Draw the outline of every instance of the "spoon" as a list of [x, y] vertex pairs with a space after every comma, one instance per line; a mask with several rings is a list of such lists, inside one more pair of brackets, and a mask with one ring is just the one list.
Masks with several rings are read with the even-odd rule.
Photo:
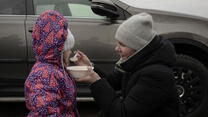
[[77, 53], [72, 57], [71, 56], [70, 61], [74, 62], [78, 60], [77, 56], [78, 54]]

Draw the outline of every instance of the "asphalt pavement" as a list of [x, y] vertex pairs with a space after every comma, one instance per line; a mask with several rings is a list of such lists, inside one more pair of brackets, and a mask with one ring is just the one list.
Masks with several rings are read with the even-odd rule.
[[[23, 102], [0, 102], [0, 117], [26, 117], [28, 112], [29, 112], [26, 108], [25, 103]], [[80, 117], [97, 117], [98, 109], [98, 108], [95, 103], [96, 102], [78, 102], [77, 107], [80, 113]]]

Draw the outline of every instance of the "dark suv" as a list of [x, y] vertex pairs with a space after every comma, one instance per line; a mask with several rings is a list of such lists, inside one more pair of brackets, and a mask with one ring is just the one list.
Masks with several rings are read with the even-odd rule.
[[[119, 59], [119, 57], [114, 50], [115, 45], [114, 34], [119, 24], [132, 15], [142, 12], [148, 12], [152, 15], [155, 22], [155, 29], [163, 38], [168, 39], [174, 44], [178, 55], [177, 64], [174, 68], [175, 80], [177, 85], [180, 102], [180, 117], [205, 117], [207, 112], [208, 100], [207, 94], [208, 92], [207, 76], [208, 56], [208, 16], [202, 17], [204, 15], [199, 16], [192, 14], [188, 14], [189, 12], [178, 9], [180, 7], [170, 7], [161, 0], [161, 5], [168, 7], [173, 11], [164, 10], [162, 7], [155, 6], [155, 8], [162, 8], [160, 9], [148, 9], [147, 5], [141, 3], [145, 0], [139, 0], [135, 1], [131, 0], [90, 0], [92, 1], [86, 0], [0, 0], [0, 51], [0, 101], [5, 100], [12, 101], [24, 101], [24, 82], [31, 68], [35, 61], [31, 45], [31, 35], [34, 24], [38, 16], [45, 10], [55, 10], [63, 14], [69, 23], [69, 27], [75, 36], [76, 42], [75, 48], [85, 52], [94, 63], [99, 65], [108, 72], [113, 68], [113, 64]], [[78, 84], [78, 101], [92, 101], [88, 87], [83, 84]], [[158, 0], [149, 0], [152, 4], [158, 2]], [[181, 4], [174, 4], [178, 6], [183, 5], [183, 0], [181, 0]], [[194, 9], [199, 9], [193, 7], [190, 13], [194, 13]], [[175, 11], [180, 11], [183, 13], [178, 13]]]

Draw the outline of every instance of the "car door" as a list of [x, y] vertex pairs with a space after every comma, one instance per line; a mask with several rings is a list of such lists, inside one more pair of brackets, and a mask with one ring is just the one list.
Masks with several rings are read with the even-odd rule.
[[[31, 30], [27, 32], [28, 45], [28, 53], [30, 62], [34, 61], [34, 55], [32, 51], [31, 42], [31, 34], [30, 32], [35, 23], [36, 19], [40, 14], [46, 10], [55, 10], [59, 12], [64, 15], [68, 22], [69, 26], [68, 26], [74, 35], [75, 39], [75, 45], [74, 50], [78, 49], [84, 52], [95, 64], [99, 64], [102, 68], [108, 71], [118, 58], [118, 54], [116, 54], [114, 50], [115, 44], [114, 34], [119, 24], [120, 20], [115, 21], [115, 23], [109, 22], [106, 17], [99, 16], [93, 13], [90, 6], [91, 4], [89, 0], [33, 0], [33, 14], [35, 15], [28, 15], [27, 18], [27, 30]], [[82, 87], [84, 89], [80, 90], [78, 94], [84, 96], [88, 91], [87, 89]], [[122, 11], [121, 13], [122, 17], [123, 17]]]
[[27, 52], [25, 34], [25, 21], [26, 17], [25, 0], [1, 0], [0, 3], [0, 55], [0, 96], [2, 97], [15, 96], [19, 96], [24, 94], [23, 91], [24, 80], [27, 75], [27, 64], [26, 60], [27, 56]]

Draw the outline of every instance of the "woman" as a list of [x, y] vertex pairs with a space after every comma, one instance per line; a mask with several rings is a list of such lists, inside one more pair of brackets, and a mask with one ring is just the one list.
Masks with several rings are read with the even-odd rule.
[[[151, 15], [145, 13], [141, 13], [131, 17], [127, 20], [122, 23], [117, 30], [115, 37], [118, 42], [115, 49], [120, 55], [121, 59], [117, 63], [114, 71], [110, 74], [101, 79], [100, 76], [89, 67], [89, 74], [82, 78], [74, 79], [78, 82], [84, 82], [90, 84], [90, 88], [93, 96], [98, 105], [102, 111], [101, 116], [104, 117], [178, 117], [178, 97], [175, 86], [173, 77], [173, 72], [171, 67], [175, 64], [176, 60], [176, 54], [174, 50], [173, 46], [168, 40], [164, 40], [160, 38], [152, 28], [153, 21]], [[91, 63], [85, 54], [79, 51], [78, 52], [78, 59], [75, 63], [78, 65], [92, 65]], [[116, 93], [120, 89], [121, 94]], [[95, 69], [96, 72], [96, 66]]]
[[76, 86], [74, 81], [66, 70], [66, 68], [69, 64], [69, 57], [71, 53], [71, 49], [74, 45], [74, 38], [69, 29], [67, 29], [68, 25], [65, 18], [59, 13], [55, 11], [46, 11], [40, 15], [37, 20], [32, 35], [33, 40], [32, 41], [32, 45], [36, 58], [36, 62], [33, 67], [28, 77], [25, 82], [25, 97], [26, 105], [30, 112], [29, 111], [28, 117], [38, 117], [47, 116], [56, 117], [54, 116], [63, 117], [80, 117], [76, 107]]

